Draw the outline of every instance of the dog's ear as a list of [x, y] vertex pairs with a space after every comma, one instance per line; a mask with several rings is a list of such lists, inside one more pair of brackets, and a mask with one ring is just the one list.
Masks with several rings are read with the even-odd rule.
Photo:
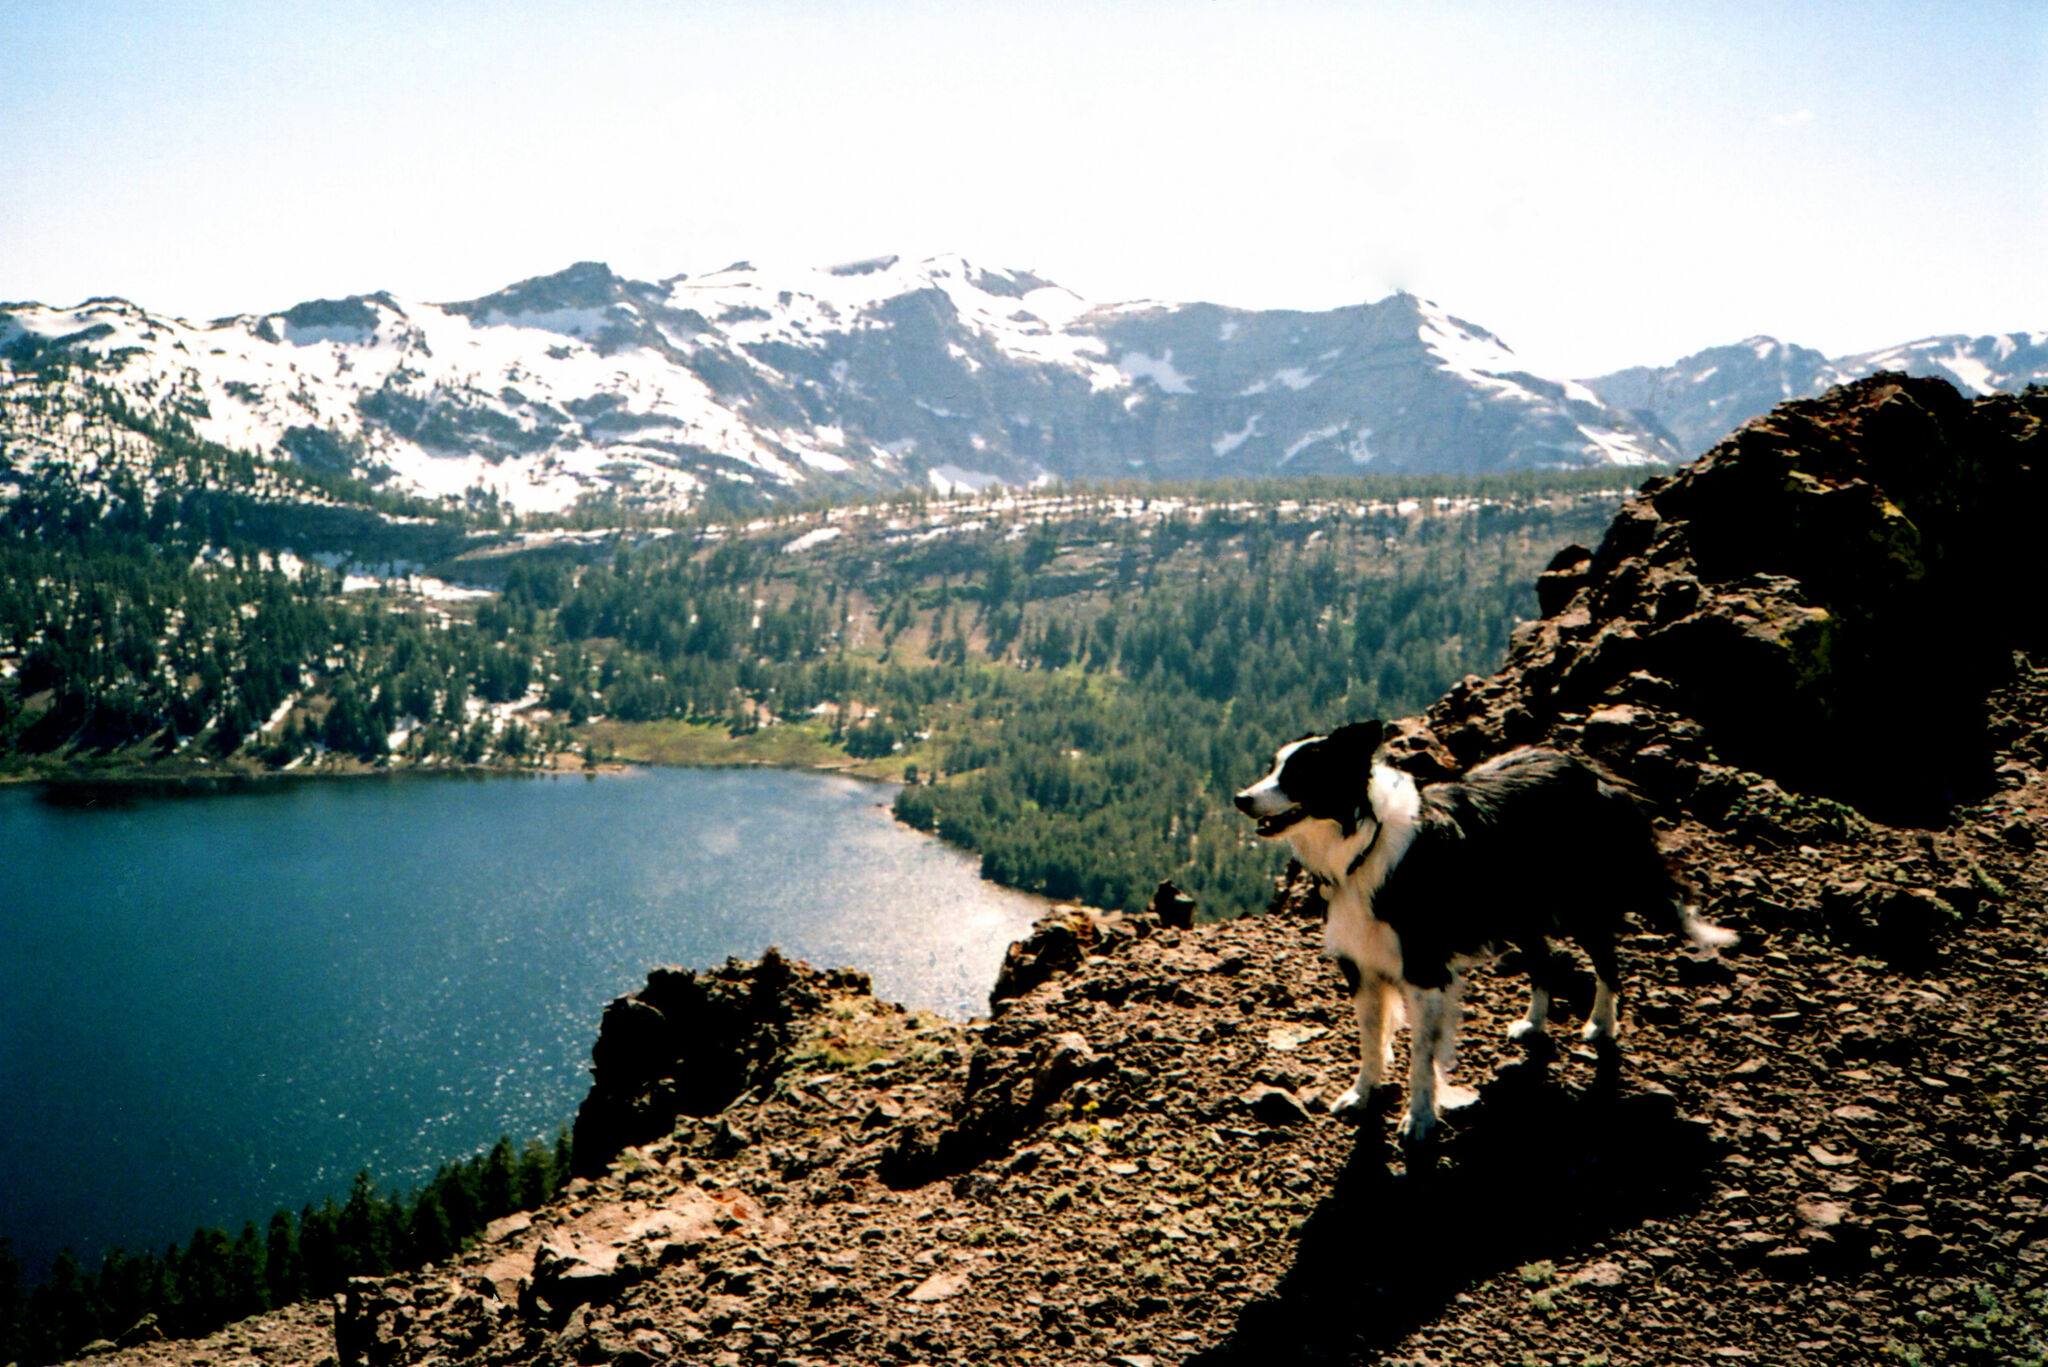
[[1371, 814], [1368, 785], [1371, 761], [1388, 729], [1380, 720], [1371, 720], [1343, 725], [1330, 734], [1328, 741], [1345, 776], [1347, 798], [1347, 813], [1340, 823], [1348, 839]]
[[1346, 758], [1362, 764], [1368, 763], [1386, 735], [1388, 728], [1379, 719], [1343, 725], [1332, 732], [1328, 739]]

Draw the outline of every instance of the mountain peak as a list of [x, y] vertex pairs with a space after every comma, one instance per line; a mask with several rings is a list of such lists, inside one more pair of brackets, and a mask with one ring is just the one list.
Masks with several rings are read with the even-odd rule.
[[447, 311], [480, 320], [495, 314], [508, 318], [566, 310], [602, 308], [620, 300], [628, 283], [614, 273], [605, 262], [581, 261], [555, 273], [529, 278], [478, 299], [446, 304]]

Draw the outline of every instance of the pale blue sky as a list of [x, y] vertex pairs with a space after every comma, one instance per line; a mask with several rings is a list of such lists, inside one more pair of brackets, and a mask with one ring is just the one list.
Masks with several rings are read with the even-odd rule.
[[2048, 328], [2048, 3], [1330, 4], [1217, 0], [1021, 4], [797, 3], [64, 3], [0, 0], [0, 298], [65, 303], [107, 292], [192, 318], [284, 306], [303, 298], [384, 289], [412, 298], [459, 299], [590, 257], [642, 278], [715, 269], [737, 258], [816, 265], [894, 251], [1032, 268], [1095, 299], [1202, 298], [1243, 306], [1329, 307], [1408, 287], [1497, 332], [1539, 371], [1585, 375], [1765, 332], [1839, 354], [1937, 333]]

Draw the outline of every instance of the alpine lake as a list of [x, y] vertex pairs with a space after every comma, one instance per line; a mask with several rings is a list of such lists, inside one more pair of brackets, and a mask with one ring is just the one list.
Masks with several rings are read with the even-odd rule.
[[957, 1018], [981, 1013], [1005, 949], [1044, 907], [1040, 900], [981, 881], [973, 859], [893, 820], [894, 786], [817, 774], [769, 770], [642, 769], [593, 777], [405, 776], [264, 781], [231, 792], [113, 785], [0, 788], [0, 1230], [34, 1277], [66, 1245], [90, 1268], [108, 1247], [157, 1251], [207, 1225], [227, 1228], [344, 1193], [358, 1169], [399, 1190], [507, 1135], [517, 1144], [567, 1126], [588, 1085], [588, 1058], [604, 1006], [662, 964], [705, 967], [775, 945], [792, 958], [871, 972], [878, 996]]

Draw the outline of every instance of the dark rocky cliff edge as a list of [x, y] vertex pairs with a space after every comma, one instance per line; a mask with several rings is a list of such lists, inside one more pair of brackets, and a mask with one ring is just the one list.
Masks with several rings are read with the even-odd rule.
[[1646, 933], [1625, 944], [1622, 1067], [1607, 1074], [1589, 1053], [1526, 1063], [1502, 1039], [1525, 1000], [1518, 980], [1482, 972], [1470, 994], [1462, 1078], [1481, 1092], [1432, 1149], [1404, 1155], [1384, 1111], [1355, 1126], [1327, 1115], [1356, 1050], [1307, 887], [1283, 887], [1271, 914], [1190, 930], [1169, 898], [1130, 919], [1063, 907], [1012, 953], [991, 1019], [969, 1025], [920, 1018], [872, 998], [862, 977], [771, 959], [699, 974], [664, 971], [607, 1011], [576, 1148], [588, 1171], [556, 1205], [505, 1221], [454, 1265], [356, 1285], [336, 1306], [298, 1306], [196, 1342], [122, 1350], [135, 1363], [603, 1364], [978, 1363], [1999, 1363], [2037, 1360], [2048, 1259], [2048, 981], [2039, 839], [2048, 802], [2048, 659], [2031, 575], [2048, 393], [1965, 402], [1943, 384], [1879, 376], [1759, 420], [1628, 507], [1597, 550], [1561, 554], [1501, 674], [1467, 681], [1407, 729], [1396, 748], [1420, 772], [1451, 770], [1508, 744], [1542, 740], [1600, 756], [1658, 801], [1664, 838], [1710, 918], [1744, 932], [1744, 945], [1714, 961]]

